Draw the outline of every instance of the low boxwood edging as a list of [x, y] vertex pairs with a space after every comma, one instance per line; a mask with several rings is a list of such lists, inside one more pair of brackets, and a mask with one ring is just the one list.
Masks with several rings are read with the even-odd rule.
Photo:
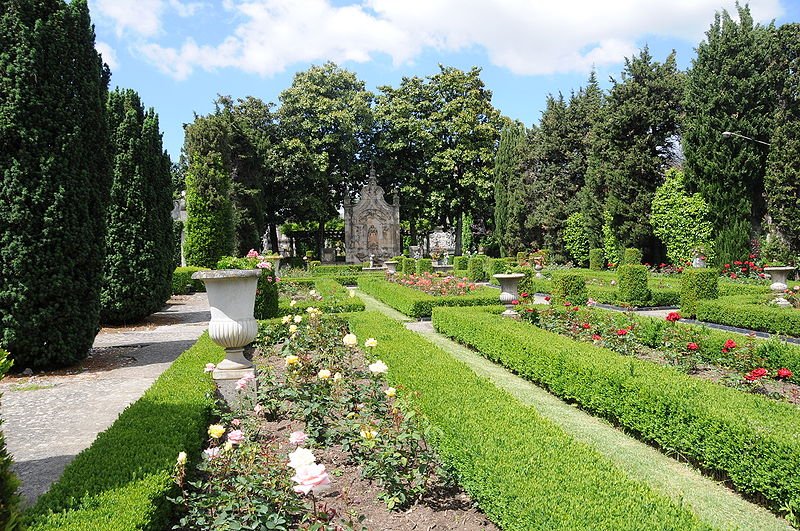
[[192, 458], [198, 456], [205, 441], [215, 389], [211, 376], [204, 372], [205, 363], [220, 361], [224, 351], [212, 342], [206, 334], [193, 346], [178, 357], [173, 363], [138, 400], [123, 411], [115, 422], [69, 464], [60, 478], [26, 515], [31, 531], [64, 530], [84, 531], [88, 529], [139, 530], [159, 530], [167, 528], [171, 510], [167, 497], [176, 487], [170, 478], [178, 455], [183, 450]]
[[205, 284], [200, 280], [193, 280], [191, 277], [194, 272], [207, 270], [207, 268], [188, 266], [184, 267], [177, 267], [174, 271], [172, 277], [172, 295], [183, 295], [187, 294], [191, 291], [198, 292], [205, 292]]
[[326, 313], [338, 313], [362, 311], [366, 308], [363, 301], [356, 296], [350, 297], [349, 290], [332, 278], [300, 278], [296, 279], [284, 278], [279, 283], [286, 283], [303, 284], [316, 290], [322, 296], [322, 300], [298, 301], [294, 307], [290, 307], [290, 299], [282, 297], [279, 300], [279, 316], [304, 312], [308, 307], [315, 307]]
[[415, 393], [413, 401], [442, 433], [435, 443], [440, 455], [456, 472], [458, 480], [486, 514], [503, 529], [604, 529], [627, 530], [654, 529], [707, 529], [693, 514], [643, 484], [632, 479], [609, 461], [586, 445], [576, 441], [557, 426], [474, 372], [467, 366], [393, 320], [372, 311], [349, 316], [350, 328], [359, 338], [374, 337], [379, 341], [374, 354], [389, 365], [389, 381], [401, 389], [406, 388]]
[[507, 319], [478, 310], [437, 308], [433, 316], [434, 327], [442, 333], [478, 350], [489, 359], [546, 388], [556, 395], [575, 402], [586, 410], [610, 420], [639, 435], [641, 439], [690, 458], [705, 468], [726, 475], [738, 490], [751, 495], [762, 496], [776, 512], [800, 511], [800, 414], [800, 410], [790, 405], [690, 377], [671, 368], [619, 354], [539, 329], [529, 324]]
[[414, 318], [430, 317], [434, 307], [441, 306], [485, 306], [498, 304], [500, 292], [496, 289], [481, 286], [467, 295], [451, 296], [433, 296], [416, 289], [405, 286], [379, 278], [361, 277], [358, 281], [358, 285], [361, 290], [404, 314]]
[[[701, 321], [765, 332], [796, 337], [800, 337], [800, 310], [767, 305], [758, 301], [759, 296], [743, 296], [725, 297], [714, 300], [697, 300], [696, 305], [696, 318]], [[760, 300], [766, 300], [766, 296], [761, 296]]]

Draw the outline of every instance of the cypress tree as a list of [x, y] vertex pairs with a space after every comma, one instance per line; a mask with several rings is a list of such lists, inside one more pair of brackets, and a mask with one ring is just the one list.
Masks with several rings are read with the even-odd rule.
[[163, 149], [158, 117], [153, 109], [145, 110], [136, 91], [119, 89], [109, 94], [108, 109], [113, 167], [113, 181], [107, 217], [107, 251], [101, 297], [103, 321], [115, 323], [136, 321], [160, 309], [170, 295], [173, 264], [173, 249], [171, 161]]
[[768, 148], [762, 144], [737, 137], [723, 138], [721, 134], [727, 130], [760, 140], [768, 140], [771, 129], [775, 95], [767, 74], [770, 57], [769, 46], [775, 27], [755, 24], [747, 6], [737, 6], [739, 21], [734, 20], [726, 10], [718, 14], [697, 49], [697, 54], [687, 75], [685, 102], [685, 117], [682, 140], [685, 157], [686, 183], [691, 190], [700, 192], [708, 203], [715, 228], [718, 233], [728, 226], [745, 219], [754, 231], [758, 232], [764, 212], [763, 184]]
[[86, 0], [47, 0], [29, 1], [4, 1], [0, 24], [0, 183], [0, 341], [11, 353], [17, 368], [67, 365], [85, 357], [98, 330], [100, 306], [99, 293], [105, 249], [105, 212], [110, 184], [105, 105], [109, 74], [95, 49], [94, 36]]
[[513, 214], [518, 210], [513, 192], [521, 185], [522, 180], [521, 157], [526, 134], [524, 125], [519, 122], [507, 123], [501, 131], [499, 144], [495, 160], [494, 172], [495, 180], [495, 205], [494, 209], [495, 227], [495, 232], [503, 256], [510, 256], [520, 249], [519, 244], [512, 241], [509, 230], [512, 225], [517, 226], [521, 220], [512, 218]]

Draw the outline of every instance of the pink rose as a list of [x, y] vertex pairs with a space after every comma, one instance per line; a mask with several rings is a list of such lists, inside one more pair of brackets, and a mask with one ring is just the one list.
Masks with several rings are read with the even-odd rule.
[[255, 258], [259, 256], [258, 252], [253, 249], [252, 249], [246, 254], [247, 258]]
[[227, 440], [233, 444], [241, 444], [244, 440], [244, 436], [241, 430], [235, 430], [228, 433]]
[[304, 444], [308, 437], [303, 431], [295, 431], [290, 434], [289, 440], [290, 444], [299, 446]]
[[307, 494], [312, 491], [318, 493], [326, 490], [331, 483], [329, 476], [325, 470], [325, 466], [320, 464], [311, 464], [297, 468], [295, 476], [290, 478], [298, 484], [292, 488], [298, 493]]
[[204, 371], [206, 373], [213, 372], [216, 368], [215, 364], [211, 363], [207, 363], [205, 366]]
[[241, 422], [240, 419], [236, 418], [234, 418], [233, 420], [232, 418], [231, 424], [235, 427], [236, 427], [240, 426]]

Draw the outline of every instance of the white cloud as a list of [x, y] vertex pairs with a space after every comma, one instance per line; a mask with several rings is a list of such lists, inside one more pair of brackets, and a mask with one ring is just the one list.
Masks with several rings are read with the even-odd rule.
[[[282, 71], [295, 63], [331, 60], [339, 62], [366, 62], [381, 54], [389, 56], [396, 65], [410, 62], [425, 50], [456, 51], [467, 49], [483, 49], [493, 64], [519, 74], [531, 75], [564, 72], [584, 72], [592, 67], [618, 63], [626, 56], [630, 56], [647, 37], [655, 35], [698, 42], [713, 19], [714, 11], [724, 8], [735, 13], [735, 0], [673, 0], [669, 2], [653, 2], [649, 0], [562, 0], [558, 1], [500, 0], [368, 0], [345, 6], [333, 5], [330, 0], [224, 0], [224, 7], [242, 21], [221, 42], [201, 44], [189, 38], [178, 49], [151, 42], [140, 47], [143, 54], [163, 71], [178, 79], [185, 79], [197, 68], [212, 70], [226, 67], [267, 76]], [[123, 4], [138, 5], [136, 11], [141, 15], [143, 3], [157, 3], [163, 11], [164, 4], [158, 0], [97, 0], [100, 4], [113, 3], [122, 28], [130, 27], [146, 37], [154, 34], [148, 30], [152, 24], [140, 18], [136, 26], [124, 16]], [[767, 21], [782, 14], [780, 0], [750, 0], [751, 9], [756, 20]], [[186, 13], [194, 12], [193, 4], [183, 3]]]
[[203, 2], [196, 2], [177, 0], [93, 0], [91, 5], [93, 16], [95, 12], [100, 20], [107, 21], [113, 25], [118, 36], [128, 33], [141, 37], [153, 37], [161, 33], [164, 14], [169, 8], [181, 17], [193, 17], [197, 11], [206, 6]]
[[109, 67], [112, 71], [116, 70], [119, 66], [119, 62], [115, 51], [108, 43], [101, 41], [97, 41], [95, 45], [96, 50], [101, 54], [103, 60]]

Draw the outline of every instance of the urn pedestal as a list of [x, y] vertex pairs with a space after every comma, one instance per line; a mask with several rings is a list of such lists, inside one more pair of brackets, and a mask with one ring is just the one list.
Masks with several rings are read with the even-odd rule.
[[772, 282], [770, 287], [775, 295], [774, 303], [781, 307], [787, 307], [792, 306], [782, 295], [788, 286], [788, 277], [796, 268], [792, 266], [777, 266], [773, 267], [765, 267], [764, 272], [770, 275]]
[[452, 272], [454, 268], [454, 265], [437, 264], [433, 266], [434, 272], [438, 273], [447, 274]]
[[218, 380], [238, 379], [246, 375], [254, 375], [253, 364], [245, 358], [243, 352], [244, 347], [254, 340], [258, 332], [258, 324], [254, 316], [254, 308], [258, 278], [261, 272], [258, 268], [251, 270], [224, 270], [200, 271], [193, 274], [191, 278], [202, 280], [206, 286], [211, 314], [209, 326], [209, 335], [212, 341], [225, 348], [226, 357], [213, 372], [213, 379]]
[[397, 272], [397, 267], [398, 261], [390, 260], [383, 263], [386, 267], [387, 271], [388, 274], [393, 275]]
[[521, 273], [513, 273], [509, 274], [496, 274], [492, 276], [499, 281], [501, 291], [500, 298], [500, 302], [504, 304], [507, 309], [502, 314], [504, 317], [519, 318], [519, 314], [514, 308], [513, 301], [518, 300], [518, 286], [519, 282], [525, 275]]

